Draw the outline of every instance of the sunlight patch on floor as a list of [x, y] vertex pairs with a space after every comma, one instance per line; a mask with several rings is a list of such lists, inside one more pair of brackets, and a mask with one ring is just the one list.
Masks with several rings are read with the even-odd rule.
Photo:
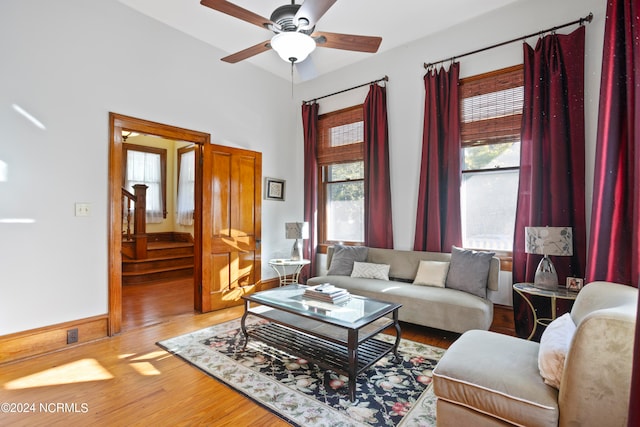
[[161, 375], [161, 371], [154, 366], [152, 362], [155, 361], [159, 361], [171, 356], [170, 354], [163, 350], [158, 350], [139, 355], [134, 353], [128, 354], [124, 354], [119, 356], [120, 359], [128, 359], [130, 367], [134, 369], [139, 374], [145, 376]]
[[157, 359], [157, 358], [166, 356], [166, 352], [162, 350], [151, 352], [150, 352], [140, 356], [132, 358], [131, 360], [135, 361], [144, 360]]
[[83, 359], [36, 373], [5, 383], [4, 388], [8, 390], [12, 390], [79, 383], [83, 382], [98, 381], [113, 379], [115, 377], [108, 371], [95, 359]]
[[154, 367], [150, 362], [134, 362], [129, 365], [139, 374], [145, 376], [159, 375], [162, 373]]

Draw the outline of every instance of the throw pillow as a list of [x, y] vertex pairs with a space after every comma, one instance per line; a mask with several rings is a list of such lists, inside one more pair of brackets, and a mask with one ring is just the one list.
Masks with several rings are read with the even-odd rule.
[[551, 322], [544, 331], [541, 336], [538, 359], [538, 366], [545, 383], [557, 389], [559, 389], [565, 362], [576, 327], [569, 313], [565, 314]]
[[445, 287], [459, 290], [473, 294], [486, 299], [486, 290], [488, 277], [491, 261], [495, 253], [491, 252], [486, 252], [466, 250], [453, 246], [451, 255], [449, 271], [448, 272]]
[[451, 262], [426, 260], [421, 260], [418, 269], [416, 276], [412, 284], [440, 287], [444, 288], [450, 264]]
[[364, 246], [351, 246], [335, 245], [333, 254], [327, 275], [342, 275], [347, 276], [351, 275], [353, 268], [353, 264], [355, 261], [362, 262], [366, 261], [368, 253], [368, 247]]
[[384, 264], [379, 264], [355, 261], [353, 266], [353, 270], [351, 274], [351, 277], [367, 278], [385, 280], [389, 280], [388, 273], [389, 275], [390, 265]]

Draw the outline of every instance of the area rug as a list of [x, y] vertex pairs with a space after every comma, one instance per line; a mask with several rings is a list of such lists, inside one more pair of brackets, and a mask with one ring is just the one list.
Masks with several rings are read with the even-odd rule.
[[[402, 339], [399, 348], [400, 361], [396, 361], [392, 355], [383, 358], [377, 363], [358, 376], [356, 399], [352, 403], [348, 397], [347, 377], [323, 369], [305, 360], [273, 348], [252, 338], [243, 352], [244, 340], [238, 319], [158, 342], [159, 346], [200, 369], [209, 375], [248, 397], [293, 425], [306, 427], [321, 426], [435, 426], [435, 397], [431, 388], [431, 374], [445, 350], [439, 348]], [[249, 316], [246, 327], [251, 328], [264, 320]], [[395, 337], [380, 333], [376, 338], [393, 342]]]

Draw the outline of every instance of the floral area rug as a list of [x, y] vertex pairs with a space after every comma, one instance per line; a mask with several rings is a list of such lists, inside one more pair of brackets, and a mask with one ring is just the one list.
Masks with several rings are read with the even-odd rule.
[[[389, 354], [357, 377], [356, 401], [351, 402], [348, 397], [348, 378], [323, 369], [305, 360], [278, 350], [251, 338], [243, 352], [244, 339], [238, 319], [156, 343], [161, 347], [250, 398], [293, 425], [306, 427], [319, 426], [435, 426], [435, 397], [431, 389], [431, 373], [446, 350], [402, 339], [399, 348], [400, 362]], [[254, 317], [247, 318], [247, 328], [265, 321]], [[380, 333], [376, 338], [394, 342], [395, 337]]]

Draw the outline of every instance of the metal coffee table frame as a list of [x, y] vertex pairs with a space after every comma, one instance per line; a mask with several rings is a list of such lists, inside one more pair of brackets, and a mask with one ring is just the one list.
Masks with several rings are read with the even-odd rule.
[[[245, 349], [250, 337], [297, 356], [303, 357], [325, 369], [348, 376], [348, 388], [350, 401], [355, 401], [356, 377], [390, 352], [399, 360], [397, 352], [401, 337], [401, 330], [398, 319], [398, 311], [402, 305], [353, 295], [352, 300], [346, 306], [305, 300], [302, 295], [306, 287], [302, 285], [290, 285], [245, 296], [245, 311], [241, 320], [241, 326], [245, 339]], [[354, 319], [344, 319], [331, 314], [332, 308], [336, 311], [345, 311], [349, 305], [375, 304], [377, 308], [372, 312]], [[375, 335], [392, 326], [396, 330], [396, 340], [391, 343], [374, 338]], [[270, 321], [248, 329], [245, 321], [250, 314]], [[280, 290], [285, 291], [287, 296], [281, 300], [263, 297], [268, 292], [271, 297], [280, 295], [272, 293]], [[261, 305], [252, 308], [251, 302]], [[391, 313], [391, 318], [385, 316]]]

